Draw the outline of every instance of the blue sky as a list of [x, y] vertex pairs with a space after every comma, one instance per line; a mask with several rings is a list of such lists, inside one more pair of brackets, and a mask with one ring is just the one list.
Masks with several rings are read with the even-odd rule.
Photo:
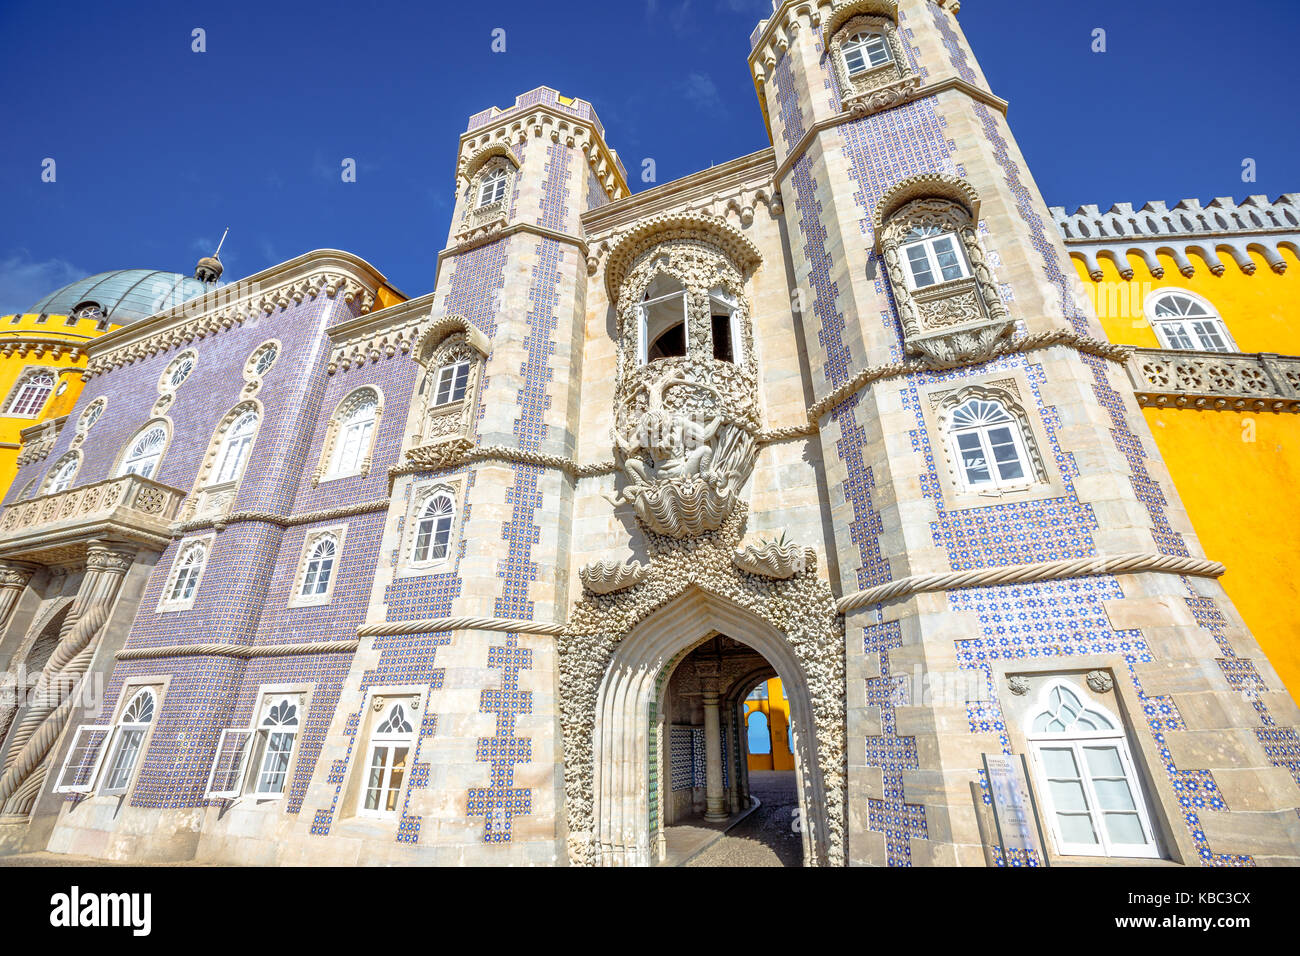
[[[591, 100], [630, 171], [652, 156], [660, 183], [768, 146], [746, 62], [749, 31], [771, 7], [769, 0], [566, 0], [464, 4], [322, 0], [309, 6], [269, 2], [72, 4], [2, 0], [0, 30], [10, 54], [0, 97], [6, 144], [0, 155], [0, 313], [26, 307], [50, 290], [94, 271], [142, 267], [190, 272], [228, 225], [232, 230], [223, 253], [228, 278], [244, 276], [319, 246], [344, 248], [368, 259], [408, 295], [430, 290], [436, 253], [446, 241], [457, 140], [470, 114], [543, 84]], [[1300, 32], [1300, 5], [1282, 0], [1089, 0], [966, 0], [960, 18], [995, 93], [1009, 100], [1011, 125], [1049, 204], [1068, 206], [1300, 191], [1300, 127], [1288, 105], [1298, 77], [1293, 41]], [[357, 183], [341, 182], [342, 158], [357, 159]], [[207, 53], [191, 52], [191, 29], [206, 29]], [[1257, 161], [1257, 183], [1242, 183], [1241, 164], [1248, 157]], [[1107, 53], [1091, 52], [1092, 30], [1107, 30]], [[56, 160], [57, 182], [40, 182], [44, 158]], [[506, 30], [506, 53], [490, 50], [495, 28]]]

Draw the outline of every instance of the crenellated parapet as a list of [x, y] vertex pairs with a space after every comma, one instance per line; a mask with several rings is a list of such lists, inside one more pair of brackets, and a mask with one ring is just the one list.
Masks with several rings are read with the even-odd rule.
[[1288, 192], [1271, 201], [1264, 195], [1252, 195], [1239, 202], [1230, 197], [1219, 197], [1205, 204], [1192, 197], [1171, 205], [1156, 200], [1136, 208], [1131, 203], [1118, 203], [1103, 212], [1098, 205], [1084, 205], [1068, 215], [1063, 207], [1051, 207], [1052, 216], [1073, 257], [1083, 262], [1095, 282], [1104, 277], [1100, 259], [1110, 259], [1126, 282], [1135, 276], [1128, 255], [1138, 255], [1156, 279], [1165, 275], [1160, 255], [1170, 255], [1183, 276], [1190, 278], [1197, 270], [1191, 255], [1199, 257], [1214, 276], [1225, 274], [1228, 260], [1249, 276], [1257, 270], [1251, 252], [1260, 253], [1273, 271], [1281, 275], [1288, 268], [1281, 249], [1300, 255], [1300, 194]]

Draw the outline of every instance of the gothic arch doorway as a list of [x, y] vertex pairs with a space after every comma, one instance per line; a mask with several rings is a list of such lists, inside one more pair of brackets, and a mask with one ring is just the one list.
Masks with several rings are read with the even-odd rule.
[[[765, 673], [774, 672], [787, 688], [794, 728], [795, 773], [805, 865], [825, 863], [830, 855], [831, 818], [840, 801], [828, 801], [825, 774], [818, 757], [816, 736], [801, 729], [817, 727], [813, 692], [804, 666], [791, 643], [772, 624], [728, 600], [699, 589], [690, 589], [640, 622], [616, 645], [597, 692], [592, 751], [592, 862], [604, 865], [652, 865], [665, 849], [663, 830], [671, 796], [672, 748], [661, 713], [668, 684], [683, 664], [708, 643], [746, 646], [762, 662], [737, 673], [710, 675], [708, 665], [694, 679], [704, 681], [710, 714], [702, 728], [707, 758], [716, 763], [730, 759], [731, 781], [738, 783], [744, 750], [735, 721], [723, 721], [721, 710], [729, 702], [733, 717], [738, 710], [736, 703]], [[706, 779], [706, 810], [728, 813], [741, 794], [732, 794], [722, 779], [720, 763]]]

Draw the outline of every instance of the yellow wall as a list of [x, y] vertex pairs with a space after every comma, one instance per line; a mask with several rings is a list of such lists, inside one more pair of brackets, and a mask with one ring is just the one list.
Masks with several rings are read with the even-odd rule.
[[[0, 315], [0, 495], [8, 489], [15, 476], [22, 430], [38, 423], [67, 414], [74, 407], [83, 385], [80, 373], [87, 361], [83, 350], [73, 359], [69, 346], [82, 346], [105, 332], [96, 329], [95, 319], [80, 319], [69, 325], [65, 316], [49, 315], [41, 323], [37, 314]], [[35, 416], [12, 416], [4, 414], [12, 397], [15, 383], [26, 369], [35, 366], [55, 369], [59, 380], [44, 408]], [[9, 355], [2, 354], [7, 347], [11, 350]]]
[[[1221, 582], [1294, 698], [1300, 698], [1300, 542], [1300, 415], [1288, 412], [1240, 412], [1148, 407], [1143, 412], [1207, 556], [1228, 567]], [[1197, 271], [1191, 279], [1182, 276], [1170, 258], [1162, 257], [1165, 277], [1154, 279], [1138, 256], [1129, 257], [1134, 276], [1131, 314], [1112, 314], [1111, 304], [1124, 304], [1124, 295], [1112, 296], [1121, 280], [1112, 262], [1101, 260], [1105, 274], [1101, 288], [1089, 278], [1080, 259], [1074, 260], [1081, 278], [1105, 304], [1098, 314], [1112, 342], [1156, 349], [1160, 344], [1141, 311], [1144, 294], [1165, 287], [1183, 288], [1206, 298], [1218, 311], [1240, 351], [1300, 355], [1300, 262], [1289, 250], [1280, 251], [1289, 268], [1281, 276], [1273, 272], [1261, 255], [1252, 254], [1258, 268], [1249, 276], [1224, 254], [1225, 274], [1216, 278], [1194, 253], [1187, 254]]]
[[748, 768], [752, 770], [794, 770], [794, 759], [789, 747], [788, 729], [790, 722], [789, 703], [784, 696], [781, 681], [776, 678], [767, 681], [767, 699], [745, 701], [745, 731], [747, 735], [750, 714], [760, 710], [767, 716], [772, 745], [770, 754], [748, 754]]

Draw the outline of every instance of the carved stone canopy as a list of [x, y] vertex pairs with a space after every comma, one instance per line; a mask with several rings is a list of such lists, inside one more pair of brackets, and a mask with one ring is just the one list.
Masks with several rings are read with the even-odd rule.
[[972, 223], [978, 221], [980, 205], [979, 195], [967, 180], [944, 173], [933, 172], [914, 175], [900, 181], [879, 200], [873, 215], [873, 229], [879, 250], [884, 225], [902, 208], [914, 200], [924, 198], [949, 200], [965, 209]]
[[487, 336], [465, 317], [455, 314], [449, 314], [432, 321], [420, 335], [412, 352], [414, 360], [427, 367], [434, 354], [445, 339], [454, 334], [463, 333], [468, 344], [472, 346], [485, 357], [490, 353], [491, 346]]
[[837, 3], [824, 21], [822, 31], [822, 41], [823, 49], [830, 49], [832, 39], [842, 26], [855, 17], [873, 15], [887, 18], [896, 23], [898, 17], [897, 0], [849, 0], [849, 2]]
[[739, 270], [746, 281], [763, 260], [756, 246], [741, 232], [723, 219], [699, 212], [680, 212], [655, 215], [642, 220], [616, 240], [606, 262], [606, 288], [611, 302], [617, 302], [627, 273], [641, 254], [654, 246], [671, 240], [692, 239], [717, 247]]

